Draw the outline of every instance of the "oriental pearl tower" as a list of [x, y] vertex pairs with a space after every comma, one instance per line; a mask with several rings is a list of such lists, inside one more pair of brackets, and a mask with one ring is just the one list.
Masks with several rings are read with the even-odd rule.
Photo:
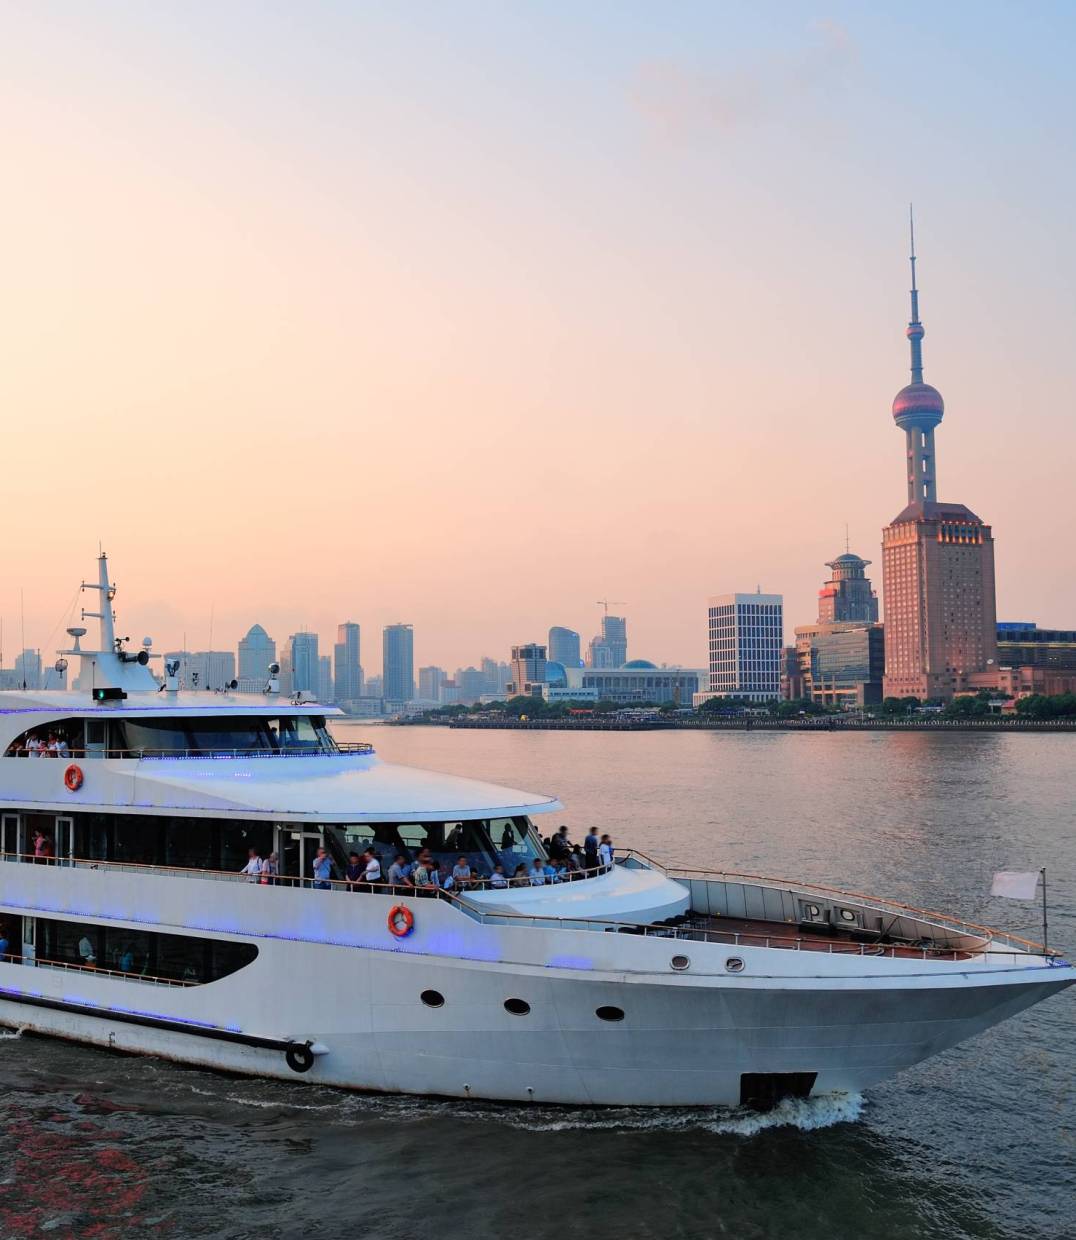
[[882, 550], [885, 648], [884, 696], [947, 700], [956, 693], [996, 687], [996, 617], [992, 528], [962, 503], [937, 501], [934, 431], [944, 416], [942, 394], [923, 381], [922, 344], [924, 329], [919, 317], [914, 230], [911, 234], [911, 318], [906, 332], [911, 352], [911, 382], [899, 391], [892, 404], [893, 419], [906, 436], [907, 505], [883, 532]]
[[914, 220], [910, 213], [911, 319], [906, 330], [911, 352], [911, 383], [900, 390], [893, 401], [892, 410], [896, 424], [906, 435], [908, 503], [936, 502], [936, 462], [934, 444], [934, 431], [944, 416], [944, 401], [937, 389], [923, 381], [922, 342], [925, 331], [919, 316], [914, 229]]

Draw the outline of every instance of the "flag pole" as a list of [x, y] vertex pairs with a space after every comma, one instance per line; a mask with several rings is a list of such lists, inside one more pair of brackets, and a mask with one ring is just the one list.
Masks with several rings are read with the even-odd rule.
[[1042, 878], [1043, 932], [1043, 940], [1044, 954], [1049, 954], [1048, 943], [1047, 910], [1047, 889], [1046, 868], [1044, 865], [1040, 871]]

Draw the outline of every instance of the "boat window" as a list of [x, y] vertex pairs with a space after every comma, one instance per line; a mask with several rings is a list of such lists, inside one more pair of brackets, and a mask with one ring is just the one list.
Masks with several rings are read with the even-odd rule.
[[36, 958], [39, 965], [50, 963], [77, 965], [145, 977], [194, 983], [206, 983], [230, 975], [253, 961], [259, 952], [255, 945], [236, 941], [142, 931], [36, 917]]
[[5, 757], [23, 757], [35, 755], [66, 756], [80, 756], [84, 750], [84, 721], [80, 719], [65, 719], [44, 724], [28, 729], [13, 740], [6, 750]]
[[191, 748], [191, 742], [183, 720], [167, 719], [139, 718], [133, 719], [113, 720], [113, 728], [116, 735], [113, 747], [120, 750], [144, 751], [151, 754], [183, 753]]
[[546, 853], [533, 826], [526, 817], [491, 818], [488, 822], [488, 831], [498, 858], [508, 876], [513, 875], [519, 864], [529, 865], [535, 858], [545, 859]]

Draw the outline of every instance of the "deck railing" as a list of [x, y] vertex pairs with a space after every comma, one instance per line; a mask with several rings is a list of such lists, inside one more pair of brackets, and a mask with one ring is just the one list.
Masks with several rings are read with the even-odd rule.
[[[901, 912], [967, 928], [1011, 944], [1007, 949], [941, 948], [909, 942], [882, 943], [827, 939], [799, 934], [716, 929], [690, 919], [678, 925], [643, 923], [570, 915], [558, 916], [488, 908], [466, 898], [474, 890], [507, 890], [490, 886], [488, 879], [478, 880], [464, 890], [340, 879], [319, 880], [292, 875], [267, 876], [268, 881], [239, 872], [70, 857], [45, 859], [28, 854], [2, 852], [0, 860], [111, 872], [120, 872], [238, 882], [261, 887], [285, 887], [391, 896], [398, 899], [437, 899], [446, 901], [473, 920], [483, 924], [620, 933], [669, 940], [867, 957], [959, 961], [986, 955], [1024, 954], [1057, 958], [1057, 953], [1027, 939], [903, 904], [820, 885], [747, 874], [667, 869], [636, 850], [621, 850], [621, 861], [634, 857], [670, 877], [759, 882], [777, 888], [804, 890], [868, 901], [881, 912]], [[611, 867], [600, 867], [574, 875], [574, 879], [598, 877]], [[530, 887], [529, 879], [509, 879], [509, 888]]]
[[105, 759], [131, 759], [135, 760], [154, 759], [218, 759], [365, 756], [375, 753], [373, 744], [364, 742], [338, 743], [330, 747], [285, 746], [278, 748], [211, 748], [173, 749], [154, 747], [126, 748], [120, 749], [97, 747], [70, 749], [65, 753], [45, 750], [33, 751], [22, 750], [5, 752], [4, 757], [60, 758], [66, 761]]
[[0, 957], [0, 961], [32, 967], [60, 970], [85, 975], [104, 976], [130, 982], [150, 983], [174, 987], [185, 988], [203, 984], [195, 980], [170, 978], [138, 972], [134, 970], [118, 970], [96, 965], [55, 960], [35, 955], [31, 957], [7, 953]]

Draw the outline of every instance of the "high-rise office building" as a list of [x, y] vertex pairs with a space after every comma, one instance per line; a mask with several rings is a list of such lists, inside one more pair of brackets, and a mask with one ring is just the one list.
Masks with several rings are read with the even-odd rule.
[[919, 317], [913, 235], [911, 259], [911, 318], [907, 330], [911, 351], [911, 382], [896, 395], [892, 413], [906, 443], [907, 505], [883, 532], [883, 586], [885, 619], [885, 667], [884, 692], [886, 696], [948, 699], [968, 683], [966, 678], [987, 669], [997, 656], [994, 554], [991, 528], [963, 504], [937, 501], [934, 431], [944, 416], [944, 402], [938, 390], [923, 381], [922, 344], [924, 329]]
[[292, 693], [311, 692], [318, 696], [320, 685], [318, 635], [307, 632], [299, 632], [290, 637], [290, 661], [291, 683], [290, 689]]
[[354, 622], [344, 622], [338, 626], [336, 642], [334, 646], [334, 685], [335, 701], [342, 702], [353, 701], [359, 698], [362, 692], [362, 679], [360, 635], [360, 625]]
[[256, 623], [238, 643], [238, 677], [242, 680], [264, 684], [268, 677], [268, 668], [277, 658], [276, 644], [261, 625]]
[[415, 694], [413, 643], [413, 627], [409, 624], [399, 623], [385, 626], [383, 633], [383, 697], [388, 702], [406, 702], [411, 700]]
[[506, 686], [511, 679], [511, 666], [507, 663], [484, 657], [481, 661], [481, 670], [484, 682], [483, 693], [493, 695], [503, 695], [506, 690]]
[[519, 695], [541, 695], [541, 685], [546, 681], [547, 648], [544, 644], [528, 643], [512, 647], [511, 672], [511, 679], [507, 689], [510, 696]]
[[580, 636], [577, 632], [561, 626], [554, 626], [549, 629], [548, 636], [548, 655], [549, 661], [558, 663], [566, 668], [582, 666]]
[[164, 662], [179, 662], [178, 676], [180, 690], [220, 690], [228, 687], [236, 674], [235, 654], [230, 651], [171, 651], [164, 655]]
[[325, 704], [335, 702], [333, 660], [327, 655], [321, 655], [318, 659], [318, 682], [317, 689], [318, 701]]
[[42, 662], [40, 652], [35, 649], [25, 649], [14, 659], [15, 680], [17, 687], [33, 690], [39, 690], [42, 686]]
[[602, 631], [600, 637], [593, 638], [589, 644], [588, 665], [594, 668], [620, 668], [627, 662], [626, 618], [606, 614], [602, 618]]
[[729, 594], [710, 598], [708, 616], [709, 644], [709, 696], [737, 696], [754, 702], [780, 699], [783, 662], [783, 599], [780, 594], [753, 594]]
[[419, 668], [418, 687], [418, 695], [420, 700], [425, 701], [440, 702], [440, 688], [447, 678], [445, 670], [437, 666], [432, 665]]
[[469, 704], [476, 702], [486, 691], [486, 679], [482, 671], [472, 666], [457, 670], [454, 678], [459, 690], [458, 701]]
[[879, 613], [877, 597], [864, 570], [871, 562], [851, 553], [846, 545], [846, 551], [827, 564], [832, 574], [819, 591], [818, 621], [823, 624], [848, 622], [865, 623], [877, 622]]

